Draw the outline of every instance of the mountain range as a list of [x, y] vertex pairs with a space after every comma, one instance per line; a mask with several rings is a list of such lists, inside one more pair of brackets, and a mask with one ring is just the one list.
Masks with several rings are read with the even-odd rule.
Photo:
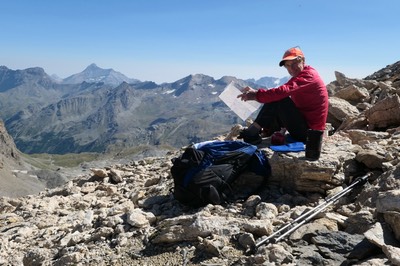
[[4, 66], [0, 66], [0, 113], [7, 129], [19, 149], [25, 153], [53, 153], [57, 154], [87, 152], [104, 152], [142, 145], [165, 145], [175, 147], [181, 147], [193, 142], [205, 140], [227, 131], [236, 123], [244, 123], [217, 97], [231, 81], [241, 87], [248, 86], [257, 87], [273, 87], [285, 82], [287, 78], [280, 79], [271, 77], [265, 77], [258, 80], [243, 80], [227, 76], [217, 80], [212, 77], [201, 74], [190, 75], [174, 82], [161, 84], [129, 78], [113, 69], [102, 69], [93, 63], [81, 72], [62, 79], [50, 76], [40, 67], [30, 68], [23, 70], [11, 70]]

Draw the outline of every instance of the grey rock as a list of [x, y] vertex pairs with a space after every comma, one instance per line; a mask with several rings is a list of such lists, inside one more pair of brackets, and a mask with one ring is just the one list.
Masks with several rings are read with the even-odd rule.
[[391, 263], [396, 266], [399, 266], [400, 264], [400, 248], [388, 245], [385, 245], [382, 247], [383, 251], [388, 258]]
[[368, 241], [369, 241], [374, 244], [381, 248], [385, 245], [397, 245], [397, 242], [392, 233], [388, 225], [377, 222], [369, 230], [364, 233], [364, 235]]

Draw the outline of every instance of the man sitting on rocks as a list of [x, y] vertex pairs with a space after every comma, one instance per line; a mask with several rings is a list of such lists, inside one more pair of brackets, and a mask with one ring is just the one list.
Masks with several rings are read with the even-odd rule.
[[303, 53], [298, 47], [294, 47], [287, 50], [284, 54], [278, 66], [284, 66], [292, 77], [287, 83], [276, 88], [255, 90], [250, 87], [245, 87], [237, 97], [244, 101], [255, 100], [264, 104], [257, 117], [254, 122], [248, 128], [241, 132], [239, 138], [243, 138], [244, 141], [253, 144], [258, 144], [262, 141], [261, 132], [269, 136], [285, 127], [295, 141], [306, 142], [307, 134], [310, 134], [309, 130], [316, 131], [321, 136], [325, 128], [328, 111], [328, 93], [325, 85], [318, 73], [313, 67], [305, 64], [305, 58]]

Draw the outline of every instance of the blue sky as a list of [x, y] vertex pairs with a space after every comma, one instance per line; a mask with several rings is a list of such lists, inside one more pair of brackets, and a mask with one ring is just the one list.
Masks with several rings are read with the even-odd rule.
[[20, 0], [4, 1], [0, 3], [0, 23], [1, 27], [0, 50], [0, 64], [12, 69], [23, 69], [36, 66], [43, 67], [47, 74], [56, 74], [63, 78], [82, 71], [92, 62], [103, 68], [112, 68], [132, 78], [162, 82], [172, 82], [191, 74], [202, 73], [218, 79], [226, 75], [243, 79], [267, 76], [282, 77], [287, 75], [286, 69], [277, 66], [285, 50], [293, 46], [300, 46], [305, 54], [307, 63], [315, 67], [327, 83], [334, 80], [334, 70], [353, 78], [362, 78], [400, 60], [400, 40], [398, 16], [400, 9], [400, 0], [337, 0], [333, 1], [313, 0], [180, 0], [57, 0]]

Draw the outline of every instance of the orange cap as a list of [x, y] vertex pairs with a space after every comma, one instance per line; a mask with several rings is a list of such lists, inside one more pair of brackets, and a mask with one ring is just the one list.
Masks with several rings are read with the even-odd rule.
[[295, 47], [288, 49], [284, 54], [282, 59], [279, 64], [279, 66], [283, 66], [284, 65], [284, 61], [288, 60], [292, 60], [300, 56], [300, 57], [304, 58], [304, 54], [303, 53], [300, 49], [299, 47]]

